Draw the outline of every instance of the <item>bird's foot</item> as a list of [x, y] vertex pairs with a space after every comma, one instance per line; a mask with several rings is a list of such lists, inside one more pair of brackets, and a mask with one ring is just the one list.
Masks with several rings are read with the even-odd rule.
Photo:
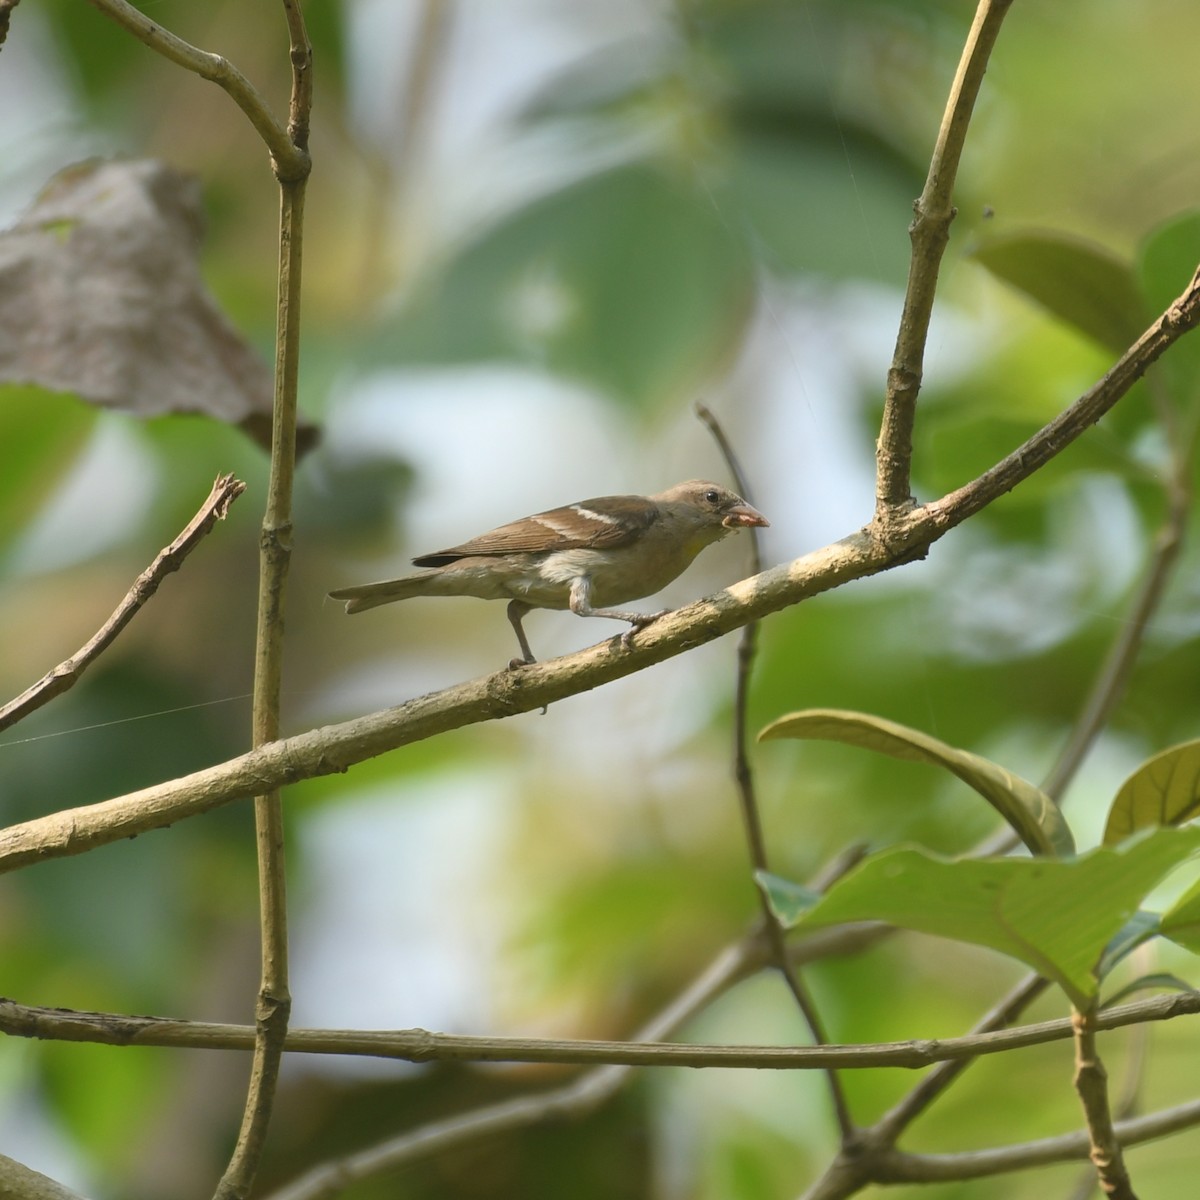
[[508, 669], [514, 671], [521, 669], [527, 666], [532, 665], [537, 661], [533, 658], [523, 658], [513, 657], [508, 664]]
[[667, 615], [670, 610], [661, 610], [646, 614], [632, 614], [625, 618], [630, 621], [631, 628], [621, 635], [621, 645], [624, 650], [632, 649], [634, 636], [641, 629]]

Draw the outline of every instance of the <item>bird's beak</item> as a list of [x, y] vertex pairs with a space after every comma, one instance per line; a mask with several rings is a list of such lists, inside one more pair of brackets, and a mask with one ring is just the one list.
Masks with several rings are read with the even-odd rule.
[[727, 528], [734, 529], [744, 527], [769, 527], [769, 521], [759, 512], [747, 503], [743, 502], [729, 510], [721, 523]]

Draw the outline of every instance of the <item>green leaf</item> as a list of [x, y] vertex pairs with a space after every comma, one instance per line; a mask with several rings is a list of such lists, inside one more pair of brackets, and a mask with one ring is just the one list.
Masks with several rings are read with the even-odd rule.
[[0, 548], [6, 548], [23, 530], [26, 524], [53, 492], [85, 443], [95, 422], [95, 411], [71, 395], [50, 392], [34, 386], [0, 385], [0, 443], [5, 449], [5, 467], [0, 473]]
[[1034, 231], [989, 237], [971, 252], [971, 256], [998, 278], [1016, 288], [1065, 323], [1112, 350], [1122, 353], [1142, 332], [1149, 322], [1131, 266], [1103, 247], [1072, 236], [1051, 232]]
[[1102, 980], [1109, 974], [1114, 967], [1136, 948], [1161, 933], [1161, 915], [1153, 912], [1138, 910], [1117, 933], [1105, 949], [1096, 972], [1098, 978]]
[[760, 740], [791, 738], [834, 740], [865, 748], [903, 760], [928, 763], [948, 770], [985, 798], [1004, 818], [1033, 853], [1044, 855], [1068, 855], [1074, 852], [1073, 838], [1056, 804], [1036, 786], [982, 757], [959, 750], [917, 730], [879, 717], [851, 711], [831, 709], [809, 709], [779, 718], [760, 733]]
[[1161, 312], [1182, 293], [1200, 262], [1200, 211], [1194, 210], [1175, 217], [1156, 228], [1143, 242], [1138, 256], [1137, 269], [1138, 280], [1148, 308], [1153, 313]]
[[[1102, 847], [1073, 859], [1014, 859], [951, 861], [915, 847], [895, 847], [870, 857], [832, 887], [819, 903], [787, 925], [802, 932], [850, 922], [881, 921], [908, 929], [984, 946], [1018, 959], [1059, 984], [1078, 1008], [1091, 1004], [1098, 988], [1097, 969], [1106, 948], [1135, 914], [1144, 897], [1179, 863], [1200, 851], [1200, 829], [1158, 829], [1118, 848]], [[761, 881], [773, 898], [769, 879]]]
[[1101, 1006], [1102, 1010], [1114, 1007], [1127, 998], [1142, 991], [1153, 990], [1178, 991], [1186, 993], [1194, 991], [1191, 985], [1173, 974], [1160, 972], [1141, 976], [1122, 987], [1110, 997], [1106, 998]]
[[1161, 919], [1161, 933], [1166, 937], [1194, 953], [1200, 953], [1200, 881], [1197, 881]]
[[745, 245], [699, 188], [667, 171], [639, 163], [604, 172], [540, 198], [492, 227], [463, 249], [438, 277], [421, 289], [399, 319], [380, 331], [374, 354], [381, 361], [455, 362], [506, 359], [520, 361], [593, 383], [625, 402], [648, 407], [689, 397], [730, 360], [750, 313], [753, 277]]
[[768, 872], [758, 872], [757, 881], [767, 898], [772, 910], [783, 925], [791, 927], [821, 900], [821, 894], [798, 884]]
[[1165, 750], [1142, 763], [1121, 786], [1111, 806], [1103, 837], [1104, 845], [1115, 845], [1133, 833], [1146, 828], [1181, 824], [1200, 814], [1200, 741], [1191, 741]]
[[[1143, 242], [1137, 262], [1138, 279], [1149, 310], [1153, 315], [1164, 311], [1187, 286], [1200, 259], [1200, 212], [1192, 211], [1176, 217], [1155, 229]], [[1180, 340], [1163, 359], [1156, 372], [1169, 381], [1174, 396], [1185, 408], [1192, 404], [1200, 375], [1200, 345], [1193, 336]]]

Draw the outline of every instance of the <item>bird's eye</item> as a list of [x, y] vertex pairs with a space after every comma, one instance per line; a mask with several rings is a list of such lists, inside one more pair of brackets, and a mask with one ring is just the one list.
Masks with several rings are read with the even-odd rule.
[[707, 503], [714, 505], [716, 505], [720, 499], [718, 491], [715, 489], [709, 489], [704, 494], [704, 498]]

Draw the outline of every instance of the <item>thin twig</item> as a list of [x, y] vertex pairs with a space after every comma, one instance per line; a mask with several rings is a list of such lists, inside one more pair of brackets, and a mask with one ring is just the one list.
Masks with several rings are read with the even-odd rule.
[[[733, 724], [733, 771], [752, 867], [756, 873], [770, 870], [760, 809], [757, 800], [748, 749], [747, 718], [750, 682], [757, 649], [759, 622], [751, 621], [743, 628], [738, 649]], [[763, 928], [771, 948], [773, 960], [803, 1017], [815, 1044], [824, 1045], [828, 1040], [823, 1021], [810, 994], [788, 956], [785, 931], [762, 890], [756, 887]], [[719, 421], [708, 407], [698, 402], [694, 411], [716, 441], [740, 495], [752, 503], [750, 488], [729, 439]], [[827, 1085], [842, 1145], [849, 1145], [856, 1138], [856, 1129], [841, 1082], [835, 1070], [831, 1068], [826, 1071]], [[749, 540], [750, 575], [756, 575], [763, 570], [759, 531], [752, 528]]]
[[[291, 1053], [369, 1057], [418, 1063], [437, 1062], [550, 1064], [583, 1066], [606, 1065], [703, 1069], [822, 1070], [827, 1068], [923, 1070], [1073, 1038], [1073, 1025], [1067, 1017], [1011, 1028], [982, 1028], [961, 1037], [814, 1047], [685, 1044], [653, 1041], [643, 1029], [641, 1041], [522, 1038], [437, 1033], [424, 1030], [290, 1029], [285, 1047]], [[244, 1051], [253, 1049], [255, 1027], [24, 1005], [0, 999], [0, 1030], [5, 1036], [135, 1047], [149, 1046]], [[1097, 1014], [1097, 1031], [1134, 1027], [1200, 1014], [1200, 993], [1190, 992], [1147, 998]], [[841, 931], [807, 940], [791, 948], [805, 963], [858, 951], [862, 941]], [[759, 970], [766, 960], [752, 937], [740, 949], [743, 976]], [[899, 1123], [890, 1113], [882, 1121]]]
[[222, 56], [199, 49], [167, 30], [125, 0], [88, 0], [92, 5], [115, 21], [147, 46], [172, 62], [216, 84], [226, 91], [251, 122], [269, 149], [274, 164], [281, 177], [305, 178], [311, 168], [306, 149], [292, 141], [282, 123], [273, 115], [264, 99], [240, 71]]
[[949, 239], [950, 226], [955, 214], [952, 199], [961, 154], [975, 103], [995, 40], [1012, 0], [980, 0], [953, 82], [922, 194], [914, 205], [914, 218], [909, 230], [912, 250], [907, 287], [891, 366], [888, 372], [883, 416], [877, 448], [877, 520], [885, 529], [894, 515], [902, 514], [912, 506], [911, 487], [912, 434], [917, 400], [922, 381], [924, 354], [942, 257]]
[[74, 686], [87, 668], [110, 646], [154, 593], [167, 575], [179, 569], [187, 557], [220, 520], [224, 519], [232, 502], [245, 490], [246, 484], [231, 475], [217, 477], [208, 496], [196, 514], [179, 535], [157, 555], [149, 567], [141, 573], [117, 608], [91, 639], [74, 654], [17, 697], [0, 707], [0, 730], [6, 729]]
[[[282, 169], [278, 157], [272, 157], [280, 189], [278, 300], [270, 472], [260, 542], [260, 570], [251, 739], [256, 748], [277, 741], [280, 732], [285, 594], [292, 547], [292, 494], [295, 469], [304, 201], [308, 173]], [[250, 1191], [264, 1148], [284, 1050], [291, 1007], [289, 986], [284, 823], [281, 792], [276, 785], [255, 796], [255, 814], [261, 941], [261, 978], [256, 1004], [256, 1037], [249, 1085], [240, 1132], [231, 1158], [214, 1195], [214, 1200], [242, 1200]], [[288, 142], [306, 162], [312, 94], [312, 51], [298, 0], [282, 0], [289, 33], [292, 84], [288, 126]]]
[[[895, 1151], [885, 1157], [875, 1178], [884, 1183], [922, 1183], [976, 1179], [1065, 1162], [1087, 1161], [1089, 1149], [1088, 1134], [1079, 1132], [999, 1148], [937, 1155], [913, 1154]], [[1114, 1132], [1123, 1146], [1133, 1146], [1196, 1127], [1200, 1122], [1200, 1101], [1191, 1101], [1169, 1109], [1115, 1123]]]

